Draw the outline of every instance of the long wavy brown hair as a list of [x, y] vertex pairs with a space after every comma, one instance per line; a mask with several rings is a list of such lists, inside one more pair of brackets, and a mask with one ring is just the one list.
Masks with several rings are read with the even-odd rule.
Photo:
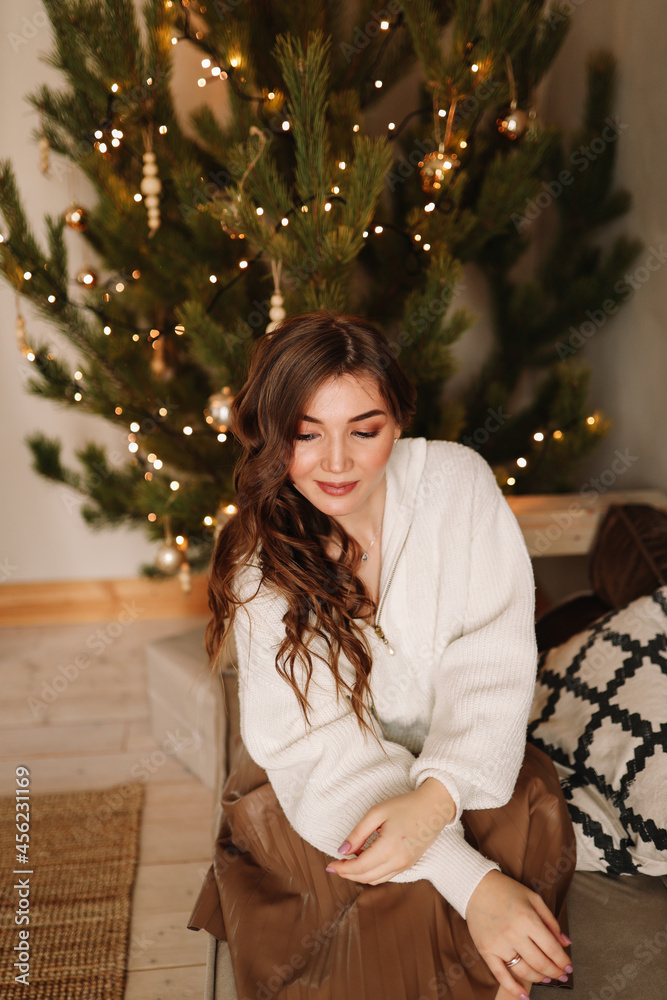
[[[258, 558], [263, 582], [286, 599], [285, 635], [275, 660], [276, 670], [293, 687], [308, 725], [308, 689], [312, 673], [312, 659], [307, 644], [311, 636], [321, 636], [327, 650], [327, 664], [335, 679], [337, 699], [343, 687], [349, 691], [360, 726], [372, 731], [363, 717], [372, 661], [369, 643], [354, 619], [371, 620], [376, 606], [365, 584], [355, 575], [363, 550], [335, 519], [319, 510], [294, 487], [288, 477], [298, 425], [316, 391], [326, 379], [350, 374], [375, 380], [380, 395], [402, 430], [409, 426], [415, 411], [416, 390], [397, 362], [384, 335], [368, 320], [331, 311], [320, 311], [287, 318], [272, 333], [263, 335], [254, 345], [247, 380], [233, 400], [229, 427], [244, 449], [233, 473], [237, 511], [220, 530], [210, 565], [208, 601], [212, 616], [206, 628], [205, 643], [210, 665], [215, 670], [241, 601], [234, 591], [234, 577], [248, 563]], [[357, 673], [353, 689], [339, 675], [338, 664], [342, 652]], [[305, 693], [295, 682], [294, 667], [298, 658], [306, 670]], [[335, 539], [343, 550], [336, 561], [326, 553], [327, 540]]]

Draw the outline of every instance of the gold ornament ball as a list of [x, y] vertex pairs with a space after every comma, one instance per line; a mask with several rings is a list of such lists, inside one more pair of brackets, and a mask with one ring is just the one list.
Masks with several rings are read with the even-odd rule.
[[443, 186], [453, 176], [455, 171], [460, 165], [460, 161], [456, 153], [446, 153], [441, 149], [425, 155], [423, 160], [419, 164], [422, 188], [425, 193], [436, 193], [441, 190]]
[[179, 569], [182, 559], [182, 555], [172, 538], [166, 540], [160, 546], [155, 557], [155, 564], [157, 568], [165, 574], [174, 575]]
[[87, 213], [85, 209], [77, 204], [73, 204], [68, 210], [65, 215], [66, 224], [77, 231], [84, 231], [87, 227]]
[[498, 132], [505, 135], [511, 140], [515, 140], [523, 135], [528, 125], [529, 117], [525, 111], [517, 108], [512, 108], [505, 115], [497, 119]]
[[208, 408], [205, 412], [207, 422], [214, 425], [218, 431], [225, 432], [228, 428], [231, 415], [231, 408], [234, 398], [228, 387], [224, 387], [222, 391], [213, 394], [209, 397], [208, 404]]

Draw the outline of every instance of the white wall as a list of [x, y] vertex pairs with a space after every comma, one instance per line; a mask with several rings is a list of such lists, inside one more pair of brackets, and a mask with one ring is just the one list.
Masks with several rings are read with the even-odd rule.
[[[3, 489], [0, 510], [0, 580], [27, 581], [135, 576], [139, 562], [150, 561], [154, 551], [141, 530], [90, 531], [77, 513], [62, 501], [67, 491], [32, 472], [30, 453], [23, 441], [26, 434], [40, 428], [63, 441], [63, 459], [72, 465], [73, 451], [90, 438], [126, 453], [127, 437], [102, 419], [77, 413], [27, 393], [22, 383], [29, 365], [17, 350], [14, 334], [16, 314], [14, 294], [4, 279], [0, 280], [0, 401]], [[566, 6], [576, 7], [573, 28], [547, 83], [543, 113], [569, 129], [575, 126], [581, 107], [586, 52], [602, 44], [611, 46], [620, 61], [620, 83], [616, 115], [629, 124], [620, 141], [617, 180], [633, 192], [634, 208], [615, 228], [641, 238], [648, 247], [661, 247], [667, 236], [667, 200], [662, 175], [667, 158], [662, 70], [667, 44], [667, 6], [648, 0], [578, 0], [564, 0]], [[582, 484], [611, 466], [616, 448], [638, 456], [618, 484], [619, 488], [654, 486], [667, 489], [666, 407], [664, 387], [667, 383], [666, 283], [662, 268], [651, 276], [616, 317], [610, 319], [580, 352], [594, 364], [591, 407], [602, 409], [615, 422], [608, 438], [576, 473]], [[51, 46], [41, 4], [32, 0], [20, 5], [0, 4], [0, 85], [0, 156], [12, 160], [30, 222], [41, 240], [43, 216], [65, 210], [73, 196], [85, 202], [91, 193], [84, 178], [70, 169], [61, 180], [47, 180], [39, 171], [39, 149], [30, 137], [38, 116], [23, 98], [42, 82], [60, 86], [61, 76], [38, 59]], [[481, 310], [480, 322], [457, 347], [465, 367], [480, 360], [488, 339], [488, 321]], [[70, 357], [44, 320], [32, 313], [23, 298], [20, 305], [29, 331]], [[85, 263], [93, 263], [80, 236], [67, 229], [71, 275]], [[567, 573], [573, 569], [580, 563], [565, 563]], [[470, 280], [468, 297], [477, 284]]]

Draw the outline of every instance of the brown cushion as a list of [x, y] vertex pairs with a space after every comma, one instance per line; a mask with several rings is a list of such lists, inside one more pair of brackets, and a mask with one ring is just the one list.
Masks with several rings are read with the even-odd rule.
[[591, 585], [597, 596], [611, 607], [617, 610], [640, 597], [652, 593], [667, 582], [667, 511], [647, 504], [617, 504], [610, 506], [600, 525], [592, 546], [589, 567]]
[[593, 592], [583, 592], [571, 596], [555, 605], [539, 617], [535, 625], [538, 651], [542, 652], [563, 644], [574, 635], [587, 629], [596, 620], [612, 610], [610, 606]]

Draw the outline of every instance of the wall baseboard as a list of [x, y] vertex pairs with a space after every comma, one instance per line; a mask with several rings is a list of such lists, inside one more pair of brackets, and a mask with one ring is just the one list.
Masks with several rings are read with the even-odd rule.
[[203, 574], [193, 574], [191, 592], [185, 595], [177, 578], [155, 580], [147, 578], [53, 581], [7, 584], [0, 586], [0, 627], [111, 621], [117, 619], [125, 620], [129, 614], [139, 620], [146, 619], [176, 618], [208, 615], [207, 590], [208, 577]]

